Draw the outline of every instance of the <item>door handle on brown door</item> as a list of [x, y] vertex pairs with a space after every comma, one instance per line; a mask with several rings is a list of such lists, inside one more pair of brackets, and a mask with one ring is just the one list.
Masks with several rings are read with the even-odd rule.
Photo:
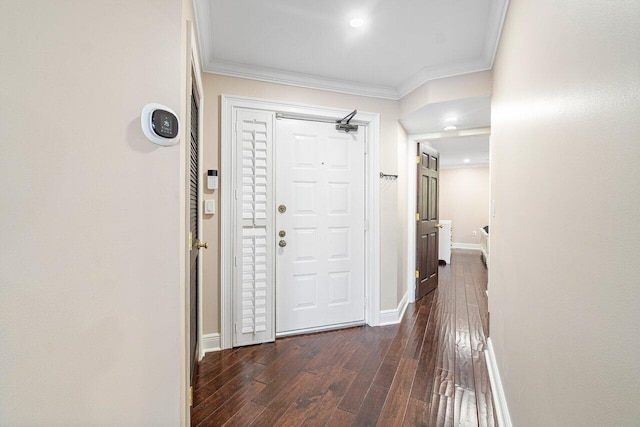
[[281, 247], [285, 247], [287, 243], [286, 242], [285, 240], [280, 240], [279, 242], [279, 246]]
[[443, 228], [443, 225], [438, 223], [434, 225], [436, 226], [434, 227], [439, 228]]
[[195, 244], [196, 248], [199, 249], [201, 248], [208, 249], [208, 243], [204, 242], [204, 243], [197, 240]]

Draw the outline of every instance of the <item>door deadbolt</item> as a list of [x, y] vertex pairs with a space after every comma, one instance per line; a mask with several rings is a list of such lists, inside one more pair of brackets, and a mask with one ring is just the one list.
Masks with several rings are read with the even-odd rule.
[[285, 205], [279, 205], [278, 210], [281, 213], [285, 213], [287, 209]]
[[282, 231], [279, 231], [278, 236], [282, 238], [286, 236], [286, 232], [284, 230], [280, 230]]
[[286, 242], [285, 240], [280, 240], [279, 242], [279, 246], [281, 247], [285, 247], [287, 243]]

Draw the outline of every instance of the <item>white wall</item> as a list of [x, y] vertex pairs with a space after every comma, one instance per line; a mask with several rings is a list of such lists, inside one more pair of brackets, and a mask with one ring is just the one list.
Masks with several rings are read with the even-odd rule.
[[[441, 169], [439, 176], [440, 194], [439, 215], [440, 219], [452, 220], [452, 235], [453, 243], [472, 244], [480, 245], [480, 228], [489, 224], [490, 197], [489, 192], [490, 184], [488, 166], [478, 168], [463, 168]], [[475, 230], [476, 236], [472, 235]]]
[[381, 181], [381, 185], [392, 185], [396, 186], [398, 190], [398, 201], [397, 210], [398, 220], [396, 228], [398, 243], [397, 276], [398, 289], [397, 290], [397, 299], [400, 302], [409, 289], [407, 273], [408, 243], [407, 210], [408, 206], [407, 195], [408, 176], [407, 169], [407, 160], [409, 156], [413, 157], [413, 154], [409, 154], [409, 145], [408, 134], [400, 123], [398, 123], [397, 162], [398, 162], [397, 171], [398, 178], [391, 183], [385, 184], [386, 181]]
[[482, 71], [429, 81], [420, 86], [399, 101], [400, 107], [401, 117], [406, 117], [411, 113], [420, 109], [426, 105], [455, 100], [491, 95], [492, 91], [492, 71]]
[[4, 1], [0, 18], [0, 100], [0, 204], [0, 424], [37, 426], [110, 425], [173, 426], [180, 425], [183, 366], [181, 268], [184, 242], [183, 205], [184, 142], [169, 148], [156, 148], [141, 134], [139, 112], [147, 102], [160, 102], [182, 112], [185, 79], [183, 2], [179, 0], [86, 1]]
[[638, 277], [640, 258], [640, 199], [638, 195], [640, 148], [640, 2], [629, 0], [613, 1], [555, 0], [511, 0], [494, 73], [491, 146], [492, 188], [496, 214], [491, 223], [490, 330], [513, 424], [519, 427], [536, 426], [637, 426], [640, 415], [638, 400], [640, 337], [640, 289]]

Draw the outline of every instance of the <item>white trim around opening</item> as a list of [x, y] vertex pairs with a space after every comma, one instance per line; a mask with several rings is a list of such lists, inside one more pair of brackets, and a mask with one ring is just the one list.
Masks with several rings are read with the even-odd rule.
[[[257, 110], [317, 119], [340, 119], [351, 112], [347, 110], [228, 95], [222, 94], [221, 99], [221, 165], [226, 165], [220, 170], [221, 256], [221, 321], [220, 344], [222, 349], [232, 348], [233, 338], [233, 295], [234, 213], [233, 193], [234, 189], [233, 146], [234, 110], [239, 109]], [[373, 327], [380, 324], [380, 277], [379, 272], [380, 258], [379, 175], [380, 116], [376, 113], [358, 112], [357, 121], [365, 127], [367, 132], [366, 145], [365, 202], [366, 217], [365, 248], [365, 322]]]

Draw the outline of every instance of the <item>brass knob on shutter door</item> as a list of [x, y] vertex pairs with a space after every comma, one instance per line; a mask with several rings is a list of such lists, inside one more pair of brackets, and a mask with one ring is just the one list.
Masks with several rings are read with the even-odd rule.
[[279, 231], [278, 236], [282, 238], [286, 236], [286, 232], [284, 230], [280, 230], [282, 231]]
[[287, 209], [285, 205], [279, 205], [278, 210], [281, 213], [285, 213]]
[[287, 243], [286, 242], [285, 240], [280, 240], [279, 242], [279, 246], [281, 247], [285, 247]]
[[197, 240], [195, 244], [196, 248], [199, 249], [201, 248], [208, 249], [208, 243], [204, 242], [204, 243]]

